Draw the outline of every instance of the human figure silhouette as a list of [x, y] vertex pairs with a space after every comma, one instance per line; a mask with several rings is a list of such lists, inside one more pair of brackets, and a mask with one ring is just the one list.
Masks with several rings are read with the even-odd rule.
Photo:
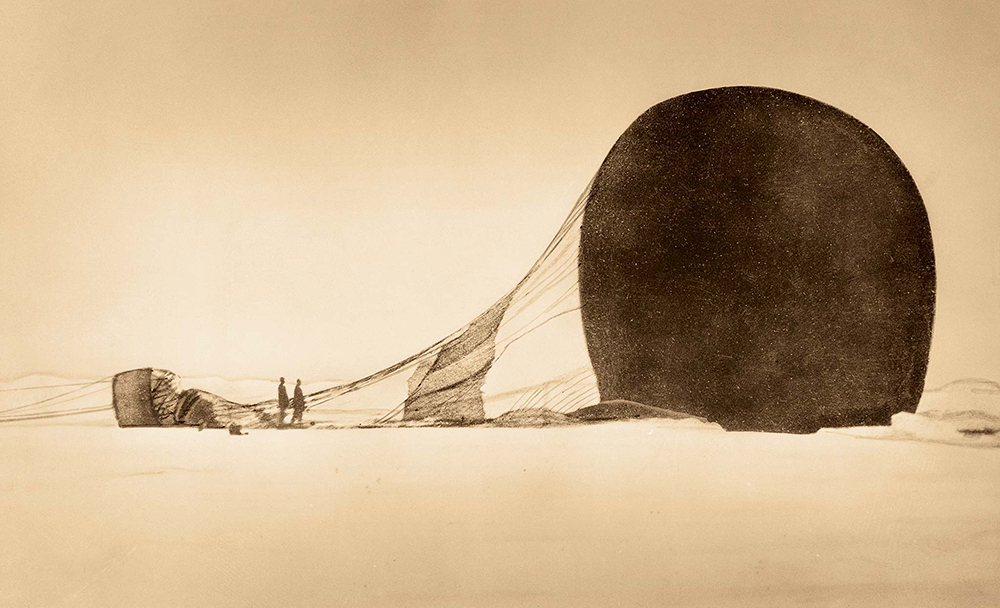
[[286, 381], [282, 376], [279, 381], [278, 394], [278, 418], [277, 425], [279, 428], [284, 426], [284, 422], [285, 414], [289, 406], [289, 400], [284, 382]]
[[297, 379], [292, 402], [293, 410], [292, 423], [301, 422], [305, 409], [305, 404], [304, 395], [301, 386], [301, 380]]

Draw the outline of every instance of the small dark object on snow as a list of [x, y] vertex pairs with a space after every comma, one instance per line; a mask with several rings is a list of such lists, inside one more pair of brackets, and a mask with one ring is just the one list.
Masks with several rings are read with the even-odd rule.
[[988, 428], [979, 428], [977, 429], [959, 429], [959, 432], [964, 435], [971, 436], [983, 435], [984, 436], [991, 436], [996, 434], [1000, 429]]

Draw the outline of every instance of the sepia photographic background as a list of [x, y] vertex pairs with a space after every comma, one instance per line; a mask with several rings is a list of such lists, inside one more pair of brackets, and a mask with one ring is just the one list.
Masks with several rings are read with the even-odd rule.
[[696, 89], [743, 84], [783, 88], [830, 103], [868, 124], [890, 144], [911, 171], [928, 207], [938, 265], [938, 305], [927, 385], [932, 388], [961, 377], [1000, 377], [1000, 207], [997, 203], [1000, 130], [996, 101], [1000, 95], [1000, 10], [988, 2], [291, 2], [11, 2], [0, 5], [0, 199], [4, 209], [0, 235], [0, 375], [5, 381], [35, 372], [95, 378], [138, 366], [158, 365], [188, 376], [350, 378], [376, 370], [430, 344], [482, 311], [520, 279], [550, 238], [618, 136], [646, 107]]
[[[26, 1], [0, 2], [0, 377], [6, 388], [32, 374], [93, 380], [142, 365], [171, 369], [185, 378], [347, 380], [375, 371], [433, 343], [485, 309], [525, 275], [621, 133], [648, 106], [693, 90], [730, 85], [774, 86], [819, 99], [855, 116], [884, 138], [910, 170], [928, 208], [937, 261], [938, 297], [927, 389], [965, 378], [1000, 379], [1000, 119], [1000, 9], [992, 2], [553, 2]], [[310, 432], [255, 430], [246, 437], [187, 429], [118, 429], [106, 411], [101, 424], [9, 424], [0, 429], [0, 605], [21, 607], [538, 606], [990, 606], [1000, 604], [1000, 452], [892, 430], [885, 435], [726, 433], [711, 425], [643, 421], [556, 429], [359, 429]], [[1000, 416], [995, 385], [960, 385], [962, 398], [989, 399]]]

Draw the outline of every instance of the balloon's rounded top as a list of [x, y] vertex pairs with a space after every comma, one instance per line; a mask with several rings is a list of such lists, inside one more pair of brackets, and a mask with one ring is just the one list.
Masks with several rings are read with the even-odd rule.
[[729, 429], [810, 432], [825, 426], [887, 424], [892, 413], [916, 409], [927, 365], [935, 295], [934, 258], [928, 217], [916, 185], [896, 153], [874, 131], [847, 113], [814, 99], [779, 89], [743, 86], [695, 91], [657, 104], [638, 117], [615, 143], [593, 181], [581, 228], [580, 265], [581, 308], [588, 348], [603, 400], [624, 399], [702, 416]]

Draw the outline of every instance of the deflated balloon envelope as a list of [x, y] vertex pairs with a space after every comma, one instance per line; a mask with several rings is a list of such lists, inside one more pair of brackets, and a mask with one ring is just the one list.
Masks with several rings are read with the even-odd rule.
[[874, 131], [840, 110], [794, 93], [757, 87], [731, 87], [690, 93], [658, 104], [639, 117], [616, 142], [596, 176], [583, 220], [580, 250], [580, 289], [585, 336], [603, 400], [622, 399], [702, 416], [731, 430], [810, 432], [822, 427], [887, 424], [893, 412], [914, 411], [922, 390], [928, 357], [934, 308], [935, 275], [930, 226], [917, 186], [896, 154]]

